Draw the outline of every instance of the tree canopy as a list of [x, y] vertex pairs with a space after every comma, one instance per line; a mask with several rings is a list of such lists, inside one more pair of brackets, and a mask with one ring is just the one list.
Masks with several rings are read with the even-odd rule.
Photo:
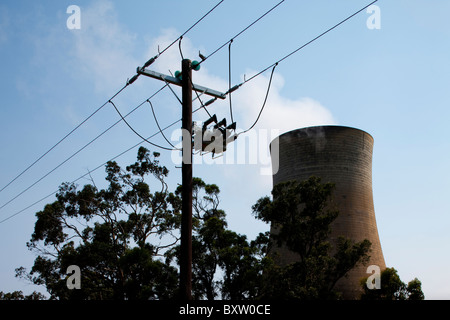
[[[159, 259], [167, 248], [171, 247], [178, 240], [176, 231], [179, 227], [180, 216], [178, 200], [174, 194], [169, 192], [164, 179], [168, 173], [167, 168], [159, 164], [158, 153], [151, 153], [143, 147], [138, 150], [137, 161], [124, 170], [115, 162], [108, 162], [106, 166], [106, 179], [109, 187], [99, 190], [95, 185], [87, 184], [79, 191], [75, 185], [66, 183], [62, 184], [56, 196], [57, 200], [45, 206], [43, 210], [36, 213], [37, 220], [31, 239], [27, 244], [30, 249], [39, 253], [29, 274], [24, 268], [17, 269], [17, 274], [30, 280], [35, 284], [44, 285], [50, 294], [50, 299], [168, 299], [174, 296], [177, 288], [177, 271], [175, 267], [165, 264]], [[77, 265], [81, 270], [81, 290], [68, 290], [66, 283], [66, 270], [71, 265]], [[148, 176], [154, 177], [151, 185], [146, 180]]]
[[[124, 168], [112, 161], [106, 164], [106, 188], [97, 188], [95, 181], [82, 187], [69, 183], [62, 183], [55, 200], [36, 213], [35, 227], [27, 247], [38, 255], [30, 271], [23, 267], [16, 268], [16, 275], [46, 288], [51, 299], [108, 300], [143, 300], [154, 299], [165, 300], [178, 298], [181, 206], [181, 186], [171, 192], [165, 180], [169, 172], [159, 161], [159, 155], [142, 147], [138, 150], [136, 162]], [[336, 299], [341, 296], [334, 288], [337, 281], [356, 265], [367, 261], [370, 248], [370, 241], [355, 242], [341, 237], [334, 249], [328, 241], [332, 223], [340, 213], [330, 205], [334, 186], [328, 183], [322, 184], [319, 178], [312, 177], [304, 182], [289, 182], [277, 185], [272, 189], [272, 196], [260, 198], [252, 208], [255, 217], [275, 227], [276, 233], [260, 233], [253, 241], [229, 229], [225, 213], [220, 207], [220, 188], [214, 184], [208, 184], [198, 177], [193, 179], [193, 244], [192, 289], [194, 299], [202, 300], [225, 299], [237, 300], [252, 299]], [[411, 299], [421, 297], [420, 282], [416, 279], [406, 286], [396, 280], [392, 273], [387, 282], [396, 283], [395, 288], [401, 288], [399, 298], [406, 294]], [[280, 265], [271, 248], [283, 245], [299, 256], [298, 261], [287, 265]], [[1, 299], [43, 299], [41, 293], [24, 296], [21, 292], [1, 293]], [[74, 289], [68, 285], [71, 275], [67, 270], [75, 265], [79, 271], [80, 286]], [[373, 298], [373, 292], [366, 293], [366, 298]], [[382, 293], [383, 298], [391, 293]]]
[[369, 290], [366, 284], [368, 278], [362, 279], [361, 281], [361, 285], [364, 290], [364, 292], [361, 298], [363, 300], [424, 300], [424, 295], [421, 288], [421, 282], [416, 278], [405, 284], [400, 278], [396, 269], [392, 268], [387, 268], [380, 273], [380, 282], [381, 288], [377, 290]]
[[[16, 269], [16, 275], [27, 279], [35, 284], [44, 286], [50, 294], [50, 299], [173, 299], [177, 297], [178, 283], [178, 271], [179, 233], [181, 213], [181, 187], [171, 193], [164, 179], [169, 175], [167, 168], [159, 164], [159, 154], [140, 147], [135, 163], [123, 169], [115, 162], [107, 162], [106, 169], [107, 188], [99, 189], [93, 184], [87, 184], [80, 189], [74, 184], [62, 183], [54, 202], [46, 205], [42, 211], [37, 212], [34, 231], [27, 246], [38, 255], [30, 272], [22, 267]], [[194, 178], [193, 202], [194, 206], [193, 263], [194, 298], [199, 299], [214, 299], [218, 298], [245, 299], [255, 298], [261, 280], [263, 263], [268, 236], [262, 233], [255, 241], [248, 241], [245, 235], [240, 235], [228, 229], [224, 211], [219, 209], [219, 189], [217, 185], [207, 184], [199, 178]], [[67, 286], [67, 268], [73, 264], [80, 268], [81, 286], [80, 290], [69, 290]], [[149, 177], [153, 177], [152, 181], [147, 181]]]
[[264, 293], [267, 297], [285, 299], [338, 299], [340, 294], [333, 289], [338, 280], [345, 276], [347, 272], [360, 263], [367, 263], [371, 243], [367, 240], [356, 243], [343, 237], [339, 238], [336, 248], [332, 248], [328, 238], [331, 231], [331, 224], [340, 213], [332, 207], [331, 202], [334, 185], [330, 183], [321, 183], [321, 178], [312, 177], [302, 182], [291, 181], [279, 184], [274, 187], [272, 193], [273, 199], [266, 197], [261, 198], [253, 207], [253, 211], [256, 217], [266, 222], [270, 222], [275, 229], [272, 235], [273, 239], [273, 246], [285, 246], [291, 251], [298, 255], [298, 260], [285, 266], [274, 264], [271, 270], [267, 271], [267, 277], [271, 280], [266, 282]]

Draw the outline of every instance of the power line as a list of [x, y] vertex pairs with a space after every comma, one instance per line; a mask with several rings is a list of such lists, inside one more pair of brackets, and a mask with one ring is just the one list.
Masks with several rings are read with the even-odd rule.
[[221, 4], [225, 1], [223, 0], [218, 3], [211, 9], [198, 20], [181, 35], [175, 40], [170, 44], [161, 52], [158, 54], [160, 55], [170, 48], [173, 45], [178, 41], [180, 40], [191, 30], [207, 16], [212, 12]]
[[[241, 35], [274, 10], [286, 0], [282, 0], [272, 7], [267, 11], [252, 22], [246, 27], [240, 31], [229, 40], [224, 43], [206, 57], [200, 54], [199, 55], [201, 59], [200, 64], [208, 59], [218, 52], [228, 44], [229, 46], [229, 89], [227, 93], [229, 96], [229, 103], [231, 123], [235, 122], [234, 121], [232, 107], [231, 95], [232, 91], [231, 84], [231, 45], [235, 39]], [[202, 102], [199, 97], [200, 104], [201, 103], [203, 108], [207, 112], [209, 117], [211, 117], [211, 115]], [[179, 46], [180, 54], [183, 59], [183, 54], [181, 48], [181, 43], [182, 37], [178, 40], [180, 41]], [[192, 78], [191, 81], [192, 83]]]
[[[128, 113], [105, 130], [100, 134], [85, 145], [61, 163], [14, 197], [0, 207], [0, 210], [19, 197], [37, 184], [59, 168], [103, 135], [123, 120], [132, 113], [142, 106], [145, 102], [149, 102], [151, 104], [150, 100], [163, 90], [167, 85], [165, 85], [162, 87], [151, 96]], [[163, 132], [177, 123], [181, 121], [181, 119], [176, 120], [169, 125], [161, 129], [155, 117], [159, 131], [147, 138], [142, 137], [142, 141], [109, 160], [112, 161], [135, 148], [145, 142], [155, 145], [149, 141], [151, 139], [160, 133], [161, 133], [167, 141], [167, 139], [164, 135]], [[38, 203], [46, 199], [57, 192], [57, 190], [49, 195], [35, 202], [27, 207], [12, 215], [0, 221], [2, 223], [19, 214]], [[106, 162], [78, 178], [71, 183], [74, 183], [83, 178], [90, 173], [96, 171], [108, 163]], [[215, 98], [203, 105], [194, 110], [193, 113], [195, 113], [206, 106], [215, 102]], [[179, 150], [175, 146], [173, 150]], [[164, 148], [168, 150], [172, 150], [173, 149]], [[152, 104], [152, 112], [154, 112]]]
[[251, 126], [246, 130], [238, 134], [239, 135], [247, 132], [251, 130], [257, 123], [258, 122], [263, 111], [267, 101], [271, 86], [274, 73], [275, 70], [278, 65], [276, 63], [272, 70], [270, 77], [268, 86], [263, 104], [257, 117], [257, 118]]
[[[19, 174], [3, 187], [0, 191], [1, 192], [4, 190], [21, 176], [30, 169], [60, 144], [78, 129], [92, 117], [97, 113], [104, 107], [106, 106], [108, 102], [106, 102], [97, 109], [90, 115], [73, 129], [43, 154]], [[124, 86], [111, 97], [111, 99], [115, 98], [118, 95], [129, 85], [128, 81]]]
[[[74, 157], [110, 130], [132, 113], [142, 106], [147, 100], [146, 100], [140, 104], [119, 120], [117, 121], [105, 130], [74, 153], [66, 159], [44, 175], [32, 184], [11, 199], [0, 207], [0, 210], [26, 192], [55, 171]], [[153, 98], [157, 94], [163, 90], [167, 86], [165, 85], [154, 93], [149, 99]]]
[[352, 18], [372, 5], [378, 1], [379, 0], [375, 0], [361, 9], [346, 18], [325, 31], [316, 37], [291, 52], [280, 59], [266, 68], [259, 72], [243, 82], [242, 84], [243, 84], [252, 80], [261, 74], [278, 64], [282, 62], [288, 58], [304, 48], [312, 43], [339, 26]]
[[229, 40], [227, 41], [215, 50], [210, 54], [202, 59], [202, 61], [200, 61], [200, 64], [204, 62], [223, 48], [228, 44], [245, 32], [263, 18], [282, 4], [285, 0], [282, 0], [275, 5], [259, 17], [246, 27], [239, 32]]
[[238, 134], [245, 133], [252, 129], [257, 123], [266, 104], [271, 84], [274, 71], [278, 64], [282, 62], [288, 58], [304, 48], [339, 26], [377, 2], [379, 0], [375, 0], [361, 9], [352, 14], [346, 18], [325, 31], [311, 40], [296, 49], [262, 70], [254, 75], [248, 79], [244, 79], [244, 81], [236, 85], [228, 90], [225, 94], [229, 95], [234, 91], [235, 91], [245, 84], [264, 73], [271, 68], [273, 68], [270, 78], [269, 83], [264, 102], [256, 120], [250, 128]]
[[[271, 68], [273, 68], [265, 98], [263, 105], [254, 124], [250, 128], [242, 133], [246, 132], [253, 128], [259, 119], [262, 112], [265, 106], [269, 92], [275, 67], [280, 63], [328, 33], [347, 21], [367, 8], [379, 0], [375, 0], [361, 9], [351, 15], [325, 31], [316, 37], [283, 57], [271, 65], [249, 78], [244, 80], [243, 82], [229, 89], [225, 94], [230, 94], [246, 83], [252, 80], [266, 71]], [[117, 122], [78, 151], [44, 176], [36, 182], [9, 201], [0, 208], [1, 209], [21, 195], [69, 160], [93, 142], [132, 112], [130, 113]], [[230, 40], [224, 44], [199, 63], [203, 62], [221, 49], [227, 44], [231, 43], [233, 39], [240, 35], [274, 9], [285, 1], [283, 0], [260, 17]], [[225, 0], [222, 0], [212, 9], [192, 26], [182, 35], [161, 52], [158, 54], [160, 55], [175, 43], [181, 40], [183, 36]], [[127, 81], [127, 84], [112, 97], [116, 97], [122, 90], [137, 79], [137, 74], [131, 80]], [[74, 131], [91, 117], [108, 103], [112, 100], [110, 98], [109, 100], [84, 121], [79, 126], [72, 131]], [[51, 149], [39, 159], [36, 162], [40, 160], [43, 157], [67, 137], [67, 135]], [[205, 107], [209, 102], [204, 105], [201, 101], [202, 106], [195, 110], [194, 112], [202, 108], [206, 109]], [[150, 62], [153, 63], [157, 57], [148, 60], [146, 64]], [[16, 179], [32, 166], [29, 167], [13, 180]], [[13, 182], [12, 180], [8, 185], [3, 188], [0, 192]], [[171, 125], [173, 125], [181, 120], [178, 120]], [[143, 143], [146, 139], [141, 142], [137, 145]], [[161, 133], [166, 129], [160, 130]], [[164, 88], [163, 86], [158, 92]], [[211, 102], [215, 102], [214, 98]], [[0, 223], [4, 221], [3, 219]]]
[[[231, 83], [232, 79], [231, 74], [231, 49], [232, 41], [230, 41], [229, 46], [229, 72], [228, 76], [229, 80], [229, 91], [231, 88]], [[232, 104], [231, 95], [231, 91], [229, 94], [229, 101], [230, 115], [231, 121], [232, 123], [234, 122], [233, 115]]]
[[[180, 40], [199, 23], [218, 7], [218, 6], [224, 2], [224, 0], [222, 0], [219, 2], [211, 9], [206, 13], [192, 25], [183, 33], [176, 39], [171, 43], [164, 49], [160, 51], [158, 46], [158, 55], [155, 56], [151, 58], [145, 63], [143, 67], [144, 69], [156, 61], [156, 59], [160, 56], [171, 47], [178, 41], [182, 41]], [[135, 81], [140, 75], [141, 74], [137, 74], [131, 79], [135, 79], [132, 81]]]
[[[200, 96], [196, 90], [192, 90], [195, 92], [196, 96], [200, 103], [202, 108], [205, 110], [209, 117], [211, 117], [211, 115], [209, 111], [207, 110], [206, 106], [201, 99]], [[184, 60], [184, 57], [181, 44], [182, 38], [180, 38], [179, 43], [179, 50], [182, 60]], [[188, 79], [193, 87], [194, 87], [194, 84], [192, 80], [191, 76], [187, 75]], [[167, 82], [164, 78], [160, 78], [163, 80], [166, 82]], [[179, 100], [181, 104], [182, 104], [181, 100]]]
[[167, 139], [167, 138], [161, 129], [161, 128], [158, 121], [154, 110], [153, 105], [150, 100], [149, 98], [147, 101], [149, 104], [151, 108], [152, 113], [154, 117], [155, 122], [160, 132], [163, 137], [168, 143], [168, 144], [172, 146], [174, 150], [182, 150], [177, 148]]
[[[150, 144], [154, 146], [165, 150], [171, 151], [174, 149], [167, 148], [156, 144], [151, 142], [138, 133], [126, 120], [122, 115], [114, 103], [110, 100], [109, 103], [111, 103], [121, 118], [130, 129], [138, 136], [143, 140]], [[141, 104], [141, 105], [150, 100], [148, 99]]]
[[[178, 119], [170, 124], [156, 132], [147, 138], [134, 145], [123, 151], [109, 160], [99, 165], [92, 170], [85, 174], [72, 181], [71, 184], [73, 184], [82, 179], [91, 173], [96, 171], [105, 166], [108, 162], [113, 161], [118, 158], [134, 149], [146, 141], [151, 139], [160, 133], [162, 134], [163, 132], [181, 121], [181, 119]], [[59, 189], [50, 194], [38, 200], [21, 210], [7, 217], [0, 221], [0, 225], [1, 224], [14, 217], [22, 213], [28, 209], [50, 197], [57, 193]], [[192, 112], [194, 114], [204, 107], [200, 106]], [[146, 102], [150, 100], [150, 98], [146, 100]], [[179, 149], [174, 148], [178, 151]]]
[[[38, 158], [10, 181], [6, 185], [0, 189], [0, 193], [8, 187], [20, 177], [35, 165], [66, 139], [76, 131], [83, 125], [91, 118], [102, 109], [113, 99], [123, 91], [127, 87], [131, 84], [136, 81], [139, 75], [137, 74], [132, 77], [132, 78], [127, 80], [126, 84], [119, 90], [110, 98], [78, 125]], [[218, 3], [186, 30], [180, 37], [175, 40], [162, 51], [158, 52], [158, 55], [150, 59], [145, 63], [145, 68], [151, 64], [160, 56], [166, 51], [175, 43], [195, 27], [199, 23], [218, 7], [218, 6], [225, 1], [223, 0]]]

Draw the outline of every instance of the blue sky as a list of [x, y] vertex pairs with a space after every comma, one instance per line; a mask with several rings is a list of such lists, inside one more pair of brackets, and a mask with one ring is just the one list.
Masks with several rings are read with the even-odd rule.
[[[448, 122], [450, 118], [450, 30], [447, 19], [450, 3], [440, 0], [381, 0], [376, 3], [381, 11], [381, 29], [370, 30], [365, 23], [371, 14], [363, 12], [281, 63], [276, 69], [267, 105], [255, 129], [257, 142], [263, 145], [282, 132], [310, 125], [336, 124], [360, 128], [374, 136], [373, 179], [374, 200], [379, 233], [386, 264], [397, 269], [403, 281], [420, 278], [427, 299], [450, 299], [450, 287], [447, 272], [450, 261], [450, 205], [447, 200], [450, 189]], [[3, 1], [0, 5], [0, 85], [2, 98], [0, 104], [0, 189], [9, 182], [118, 91], [143, 63], [175, 39], [218, 2], [209, 0], [187, 1], [55, 1]], [[370, 2], [357, 0], [322, 0], [313, 2], [287, 0], [276, 9], [235, 40], [232, 45], [232, 83], [236, 84], [265, 68]], [[60, 145], [0, 193], [0, 220], [18, 212], [57, 189], [61, 182], [73, 181], [141, 141], [122, 122], [8, 205], [4, 205], [119, 119], [111, 104], [107, 105]], [[226, 211], [230, 228], [251, 238], [269, 227], [251, 217], [251, 206], [262, 196], [270, 194], [271, 176], [261, 174], [261, 168], [268, 167], [266, 151], [257, 149], [256, 163], [237, 163], [237, 158], [219, 158], [212, 164], [209, 156], [197, 159], [193, 174], [220, 186], [222, 208]], [[197, 59], [198, 50], [208, 55], [277, 3], [273, 0], [255, 1], [226, 0], [183, 38], [182, 47], [185, 58]], [[0, 224], [0, 291], [22, 290], [27, 293], [39, 289], [13, 277], [14, 269], [20, 266], [31, 267], [35, 257], [25, 246], [34, 228], [35, 212], [54, 199], [49, 198]], [[270, 74], [269, 70], [232, 94], [233, 112], [239, 129], [245, 129], [253, 123], [263, 102]], [[205, 62], [199, 72], [194, 73], [194, 82], [221, 91], [228, 90], [228, 51], [226, 47]], [[113, 100], [122, 113], [127, 113], [158, 90], [163, 84], [157, 80], [141, 77]], [[164, 126], [181, 117], [180, 104], [167, 88], [152, 99], [160, 123]], [[127, 118], [136, 130], [146, 137], [158, 131], [147, 103]], [[175, 44], [150, 68], [167, 74], [180, 69], [180, 54]], [[169, 182], [173, 189], [181, 178], [170, 152], [162, 150], [162, 161], [170, 171]], [[65, 11], [72, 4], [81, 8], [80, 30], [68, 30], [66, 22], [70, 15]], [[218, 118], [229, 117], [228, 100], [211, 105], [211, 110]], [[135, 149], [116, 159], [123, 167], [135, 160]], [[236, 153], [243, 152], [249, 160], [253, 151], [241, 143], [230, 150]], [[105, 171], [101, 168], [91, 174], [95, 182], [101, 186]], [[194, 115], [194, 120], [205, 121], [207, 114], [200, 111]], [[155, 137], [155, 142], [164, 144], [162, 137]], [[88, 179], [80, 179], [79, 184], [89, 183]]]

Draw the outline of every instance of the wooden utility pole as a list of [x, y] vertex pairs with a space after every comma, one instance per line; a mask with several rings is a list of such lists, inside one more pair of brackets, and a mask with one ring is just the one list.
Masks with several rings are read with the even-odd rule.
[[192, 300], [192, 210], [192, 79], [192, 69], [190, 60], [184, 59], [182, 62], [182, 76], [181, 80], [182, 86], [182, 129], [183, 133], [182, 150], [182, 205], [180, 263], [180, 297], [184, 300]]
[[138, 67], [136, 72], [140, 75], [143, 75], [163, 81], [167, 84], [174, 84], [182, 87], [182, 130], [183, 134], [182, 149], [182, 210], [180, 256], [180, 299], [185, 300], [192, 300], [192, 186], [192, 95], [192, 91], [200, 92], [215, 98], [205, 103], [205, 107], [217, 99], [225, 99], [226, 94], [212, 89], [197, 85], [192, 83], [192, 72], [193, 64], [196, 63], [195, 70], [199, 70], [199, 65], [197, 61], [193, 63], [186, 58], [182, 62], [182, 67], [181, 78], [165, 75], [145, 68], [147, 65], [142, 68]]

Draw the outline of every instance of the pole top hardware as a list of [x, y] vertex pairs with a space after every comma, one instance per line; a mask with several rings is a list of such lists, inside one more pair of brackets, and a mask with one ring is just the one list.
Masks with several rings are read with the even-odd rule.
[[[144, 68], [138, 67], [137, 72], [138, 74], [143, 75], [160, 80], [162, 79], [171, 84], [182, 86], [182, 82], [178, 77], [174, 77], [157, 72], [156, 71], [148, 70]], [[209, 88], [204, 87], [199, 85], [193, 84], [192, 88], [194, 90], [216, 98], [224, 100], [226, 98], [226, 94]], [[177, 72], [174, 73], [177, 75]]]

